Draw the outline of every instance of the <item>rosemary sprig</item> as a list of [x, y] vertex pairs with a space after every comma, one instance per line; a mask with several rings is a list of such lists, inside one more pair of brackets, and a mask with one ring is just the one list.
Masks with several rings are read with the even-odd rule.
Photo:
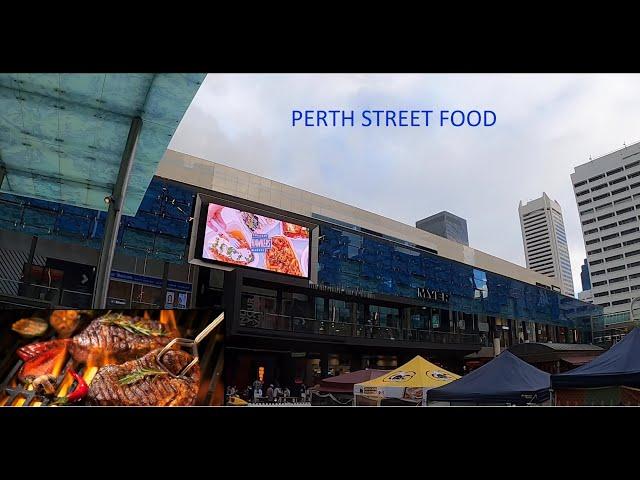
[[102, 319], [100, 323], [107, 325], [114, 325], [120, 327], [133, 334], [139, 334], [147, 336], [166, 336], [166, 333], [161, 330], [162, 329], [156, 330], [147, 327], [141, 322], [132, 323], [128, 321], [120, 314], [113, 315], [115, 316]]
[[140, 368], [124, 376], [119, 379], [119, 385], [126, 385], [131, 384], [143, 379], [148, 376], [166, 375], [167, 372], [159, 370], [148, 369], [144, 368]]

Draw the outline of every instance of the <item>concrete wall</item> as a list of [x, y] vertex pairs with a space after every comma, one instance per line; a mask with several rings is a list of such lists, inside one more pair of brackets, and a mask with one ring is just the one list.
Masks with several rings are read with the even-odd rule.
[[261, 203], [309, 217], [314, 213], [360, 226], [387, 235], [425, 247], [437, 250], [439, 255], [448, 258], [532, 284], [540, 283], [544, 285], [560, 287], [559, 282], [515, 264], [483, 252], [418, 229], [412, 226], [309, 192], [288, 185], [199, 158], [167, 149], [155, 175], [218, 192]]

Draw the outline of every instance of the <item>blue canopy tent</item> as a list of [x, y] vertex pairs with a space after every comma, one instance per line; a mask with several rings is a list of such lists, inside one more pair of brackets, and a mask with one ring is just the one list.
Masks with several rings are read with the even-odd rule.
[[551, 379], [554, 390], [561, 389], [577, 389], [622, 386], [633, 387], [640, 387], [640, 328], [635, 328], [619, 342], [587, 364], [570, 371], [560, 374], [552, 375]]
[[427, 398], [428, 402], [437, 401], [470, 404], [508, 404], [523, 405], [531, 403], [542, 403], [550, 399], [550, 374], [542, 371], [523, 361], [508, 351], [504, 351], [494, 359], [477, 369], [459, 379], [444, 386], [429, 390]]

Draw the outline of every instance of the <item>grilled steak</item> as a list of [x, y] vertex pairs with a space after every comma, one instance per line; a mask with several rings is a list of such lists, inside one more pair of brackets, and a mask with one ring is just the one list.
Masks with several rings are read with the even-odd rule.
[[102, 365], [120, 363], [140, 357], [153, 349], [162, 347], [178, 335], [177, 331], [168, 330], [160, 322], [138, 317], [132, 317], [116, 313], [110, 313], [94, 320], [80, 333], [74, 337], [70, 347], [70, 352], [75, 361]]
[[[90, 404], [105, 406], [186, 406], [194, 404], [199, 387], [200, 377], [200, 371], [198, 363], [186, 373], [186, 378], [175, 378], [164, 372], [158, 364], [156, 356], [161, 349], [157, 349], [138, 359], [129, 361], [120, 365], [110, 365], [100, 368], [91, 382], [88, 397]], [[163, 358], [163, 362], [172, 373], [176, 374], [192, 360], [193, 356], [183, 350], [169, 350]]]

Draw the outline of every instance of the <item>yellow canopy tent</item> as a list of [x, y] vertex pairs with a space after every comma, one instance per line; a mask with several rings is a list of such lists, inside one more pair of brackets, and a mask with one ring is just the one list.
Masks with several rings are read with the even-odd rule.
[[461, 377], [432, 363], [420, 356], [416, 356], [409, 362], [386, 374], [371, 380], [354, 385], [354, 394], [356, 398], [356, 405], [358, 394], [366, 397], [399, 398], [410, 400], [419, 400], [426, 406], [426, 393], [429, 389], [439, 387]]

